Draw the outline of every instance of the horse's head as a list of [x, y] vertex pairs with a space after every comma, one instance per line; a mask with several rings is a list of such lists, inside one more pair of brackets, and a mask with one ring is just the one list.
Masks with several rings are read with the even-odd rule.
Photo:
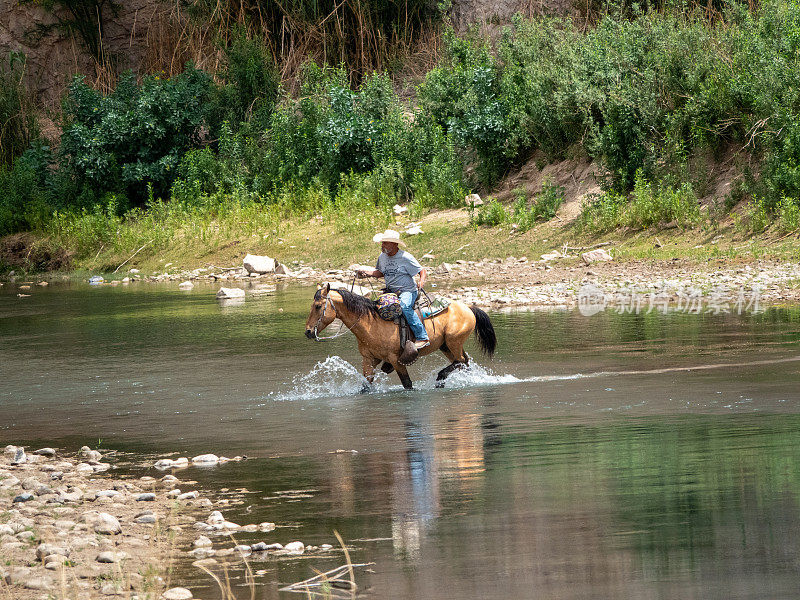
[[318, 286], [306, 325], [305, 335], [310, 339], [315, 339], [318, 333], [322, 331], [336, 319], [336, 311], [332, 301], [329, 299], [330, 289], [330, 284], [326, 284], [324, 287]]

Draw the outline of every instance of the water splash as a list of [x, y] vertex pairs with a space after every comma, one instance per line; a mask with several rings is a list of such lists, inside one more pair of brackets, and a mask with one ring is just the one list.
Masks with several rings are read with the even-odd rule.
[[[340, 357], [333, 355], [319, 362], [307, 373], [298, 375], [293, 378], [290, 389], [285, 392], [273, 392], [267, 397], [272, 400], [307, 400], [321, 398], [348, 396], [360, 394], [364, 388], [366, 380], [356, 367]], [[383, 373], [378, 373], [370, 391], [388, 391], [389, 386]]]
[[[525, 381], [510, 374], [496, 374], [491, 369], [482, 366], [472, 361], [469, 367], [464, 369], [456, 369], [448, 376], [445, 382], [445, 389], [459, 389], [471, 387], [502, 385], [519, 383]], [[418, 386], [423, 389], [435, 388], [436, 379], [439, 369], [436, 369]]]

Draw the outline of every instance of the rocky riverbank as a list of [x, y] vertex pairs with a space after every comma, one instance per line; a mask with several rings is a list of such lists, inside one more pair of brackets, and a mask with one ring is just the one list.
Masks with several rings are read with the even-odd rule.
[[[435, 256], [427, 254], [419, 258], [429, 272], [427, 291], [493, 309], [579, 308], [589, 302], [594, 310], [686, 310], [698, 312], [758, 311], [771, 304], [800, 304], [800, 265], [796, 261], [772, 260], [731, 261], [722, 259], [695, 261], [685, 259], [620, 261], [602, 248], [582, 253], [563, 248], [531, 259], [525, 256], [476, 261], [437, 262]], [[163, 271], [147, 274], [131, 269], [121, 276], [94, 276], [90, 282], [100, 285], [127, 285], [145, 282], [172, 283], [187, 290], [202, 284], [244, 289], [244, 296], [271, 293], [281, 284], [312, 285], [326, 281], [345, 286], [353, 285], [353, 265], [345, 269], [319, 269], [299, 261], [284, 265], [271, 258], [247, 255], [241, 266], [227, 267], [210, 266], [191, 270], [176, 269], [168, 262]], [[6, 284], [24, 298], [35, 292], [36, 286], [47, 285], [47, 278], [21, 280], [12, 273]], [[379, 289], [380, 283], [372, 280], [369, 284], [359, 280], [365, 292]]]
[[[308, 546], [299, 541], [282, 544], [266, 535], [276, 529], [272, 522], [242, 525], [228, 521], [222, 512], [234, 502], [230, 495], [216, 500], [213, 493], [197, 489], [196, 482], [173, 475], [192, 465], [221, 465], [230, 460], [210, 454], [190, 458], [162, 459], [152, 464], [131, 468], [125, 476], [116, 475], [115, 452], [102, 452], [85, 447], [75, 454], [48, 447], [31, 451], [9, 444], [0, 458], [0, 596], [23, 600], [82, 599], [123, 597], [132, 600], [187, 600], [195, 596], [175, 576], [181, 567], [194, 566], [211, 576], [215, 571], [242, 569], [243, 560], [266, 561], [277, 557], [330, 552], [332, 545]], [[260, 539], [249, 544], [232, 542], [234, 532], [240, 539]], [[267, 573], [263, 570], [250, 569], [253, 578]]]

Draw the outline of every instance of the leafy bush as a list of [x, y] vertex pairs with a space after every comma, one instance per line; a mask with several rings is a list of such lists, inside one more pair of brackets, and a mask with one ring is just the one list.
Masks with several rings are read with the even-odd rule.
[[554, 184], [548, 179], [543, 182], [542, 189], [540, 193], [537, 197], [531, 210], [534, 220], [539, 221], [546, 221], [552, 219], [556, 214], [558, 209], [564, 201], [564, 188]]
[[631, 227], [646, 228], [673, 222], [682, 227], [692, 226], [698, 224], [700, 220], [700, 213], [698, 201], [690, 183], [685, 183], [676, 189], [665, 187], [654, 188], [653, 184], [645, 180], [640, 170], [636, 177], [632, 201], [627, 209], [627, 222]]
[[509, 215], [501, 203], [495, 199], [492, 200], [480, 207], [474, 215], [473, 220], [474, 224], [478, 226], [485, 225], [491, 227], [499, 225], [509, 220]]
[[217, 109], [216, 121], [220, 123], [226, 121], [236, 127], [241, 123], [249, 123], [254, 131], [264, 130], [268, 125], [270, 116], [275, 108], [280, 93], [280, 76], [271, 53], [262, 40], [249, 38], [243, 28], [234, 29], [232, 43], [225, 49], [223, 69], [221, 75], [225, 83], [217, 91], [215, 102]]
[[609, 231], [624, 224], [623, 220], [627, 199], [621, 195], [610, 191], [604, 193], [592, 195], [585, 199], [579, 223], [582, 228], [591, 232], [598, 233]]
[[66, 122], [60, 148], [61, 167], [71, 176], [79, 187], [88, 190], [98, 198], [109, 192], [123, 194], [139, 205], [145, 202], [147, 185], [152, 185], [158, 195], [169, 189], [184, 152], [200, 144], [202, 127], [206, 124], [205, 103], [211, 88], [211, 81], [208, 75], [189, 64], [183, 73], [171, 79], [162, 80], [157, 76], [146, 76], [140, 86], [132, 73], [124, 75], [113, 92], [106, 97], [91, 88], [80, 77], [73, 80], [64, 104]]
[[800, 229], [800, 205], [797, 200], [789, 198], [783, 198], [778, 206], [778, 217], [781, 229], [785, 232], [792, 232]]

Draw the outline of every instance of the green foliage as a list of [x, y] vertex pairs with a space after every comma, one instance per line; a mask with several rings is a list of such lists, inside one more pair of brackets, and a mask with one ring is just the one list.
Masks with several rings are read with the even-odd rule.
[[52, 199], [45, 182], [45, 174], [50, 154], [48, 147], [38, 146], [30, 149], [14, 162], [13, 166], [0, 166], [0, 236], [16, 232], [36, 228], [47, 222], [49, 214], [52, 210]]
[[27, 149], [38, 134], [38, 124], [33, 108], [33, 103], [24, 83], [26, 63], [26, 57], [22, 54], [10, 52], [6, 63], [0, 66], [0, 165], [11, 164], [13, 160]]
[[800, 205], [796, 199], [786, 198], [784, 197], [778, 205], [778, 217], [781, 229], [785, 232], [792, 232], [800, 229]]
[[623, 196], [612, 191], [590, 195], [585, 199], [579, 222], [581, 228], [593, 233], [600, 233], [609, 231], [622, 225], [627, 199]]
[[478, 226], [484, 225], [491, 227], [505, 223], [509, 221], [509, 216], [506, 210], [500, 202], [495, 199], [493, 199], [479, 208], [474, 214], [473, 223]]
[[60, 156], [62, 170], [75, 180], [76, 185], [99, 198], [107, 192], [121, 193], [139, 206], [145, 201], [147, 185], [152, 185], [158, 194], [168, 190], [184, 152], [201, 144], [201, 129], [205, 124], [205, 103], [210, 91], [211, 81], [208, 75], [189, 64], [183, 73], [171, 79], [161, 79], [157, 76], [147, 76], [139, 86], [133, 73], [124, 74], [113, 92], [105, 97], [90, 87], [79, 77], [71, 84], [64, 106], [66, 124], [61, 140]]
[[685, 183], [676, 189], [662, 186], [657, 188], [651, 183], [645, 180], [641, 171], [636, 176], [633, 194], [633, 199], [627, 209], [627, 225], [638, 228], [648, 228], [673, 222], [682, 227], [697, 225], [700, 221], [700, 213], [698, 201], [693, 191], [691, 184]]
[[218, 109], [217, 121], [226, 121], [237, 126], [241, 123], [249, 123], [255, 132], [266, 128], [279, 96], [280, 88], [280, 75], [271, 53], [263, 40], [248, 38], [246, 31], [242, 28], [236, 28], [232, 40], [224, 53], [224, 67], [221, 74], [225, 84], [218, 88], [215, 104]]

